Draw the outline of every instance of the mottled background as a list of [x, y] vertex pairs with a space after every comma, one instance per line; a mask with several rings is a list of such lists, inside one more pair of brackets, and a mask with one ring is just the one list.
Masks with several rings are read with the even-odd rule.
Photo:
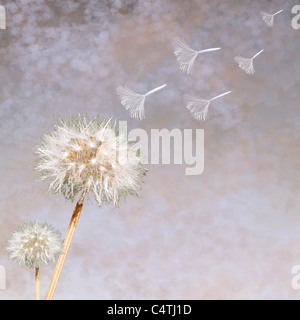
[[[300, 299], [300, 292], [291, 288], [291, 268], [300, 261], [299, 142], [299, 72], [300, 30], [293, 30], [291, 10], [298, 0], [255, 1], [235, 0], [222, 1], [212, 0], [115, 0], [18, 0], [1, 2], [7, 13], [7, 30], [0, 30], [0, 210], [1, 214], [0, 261], [7, 271], [7, 289], [0, 292], [0, 299], [35, 299], [34, 272], [28, 269], [20, 269], [9, 262], [5, 252], [6, 241], [15, 225], [35, 219], [49, 222], [65, 234], [75, 204], [46, 192], [48, 184], [35, 181], [33, 149], [45, 131], [49, 131], [58, 118], [67, 118], [76, 112], [115, 117], [128, 121], [129, 130], [139, 127], [149, 131], [153, 128], [205, 128], [205, 170], [201, 176], [185, 176], [185, 165], [147, 165], [149, 172], [139, 198], [129, 198], [116, 210], [91, 204], [85, 205], [54, 298], [63, 299]], [[151, 96], [146, 105], [146, 119], [142, 122], [131, 119], [114, 91], [117, 85], [126, 85], [141, 93], [165, 83], [169, 84], [165, 89]], [[177, 37], [183, 38], [196, 49], [220, 46], [223, 50], [197, 58], [192, 74], [188, 76], [179, 71], [173, 51], [172, 42]], [[193, 119], [182, 100], [183, 93], [209, 98], [232, 89], [233, 94], [214, 102], [210, 109], [209, 119], [204, 124]], [[235, 55], [251, 56], [262, 48], [266, 51], [255, 60], [256, 74], [251, 77], [239, 69], [233, 59]], [[41, 295], [45, 295], [54, 269], [53, 265], [41, 269]], [[286, 10], [275, 18], [275, 26], [271, 29], [261, 20], [260, 11], [275, 12], [281, 9]]]

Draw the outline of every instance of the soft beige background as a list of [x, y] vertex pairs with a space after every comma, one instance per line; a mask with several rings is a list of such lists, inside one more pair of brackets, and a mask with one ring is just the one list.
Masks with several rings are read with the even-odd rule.
[[[7, 9], [7, 30], [0, 30], [0, 209], [1, 215], [0, 262], [7, 270], [7, 289], [0, 292], [0, 299], [35, 299], [34, 271], [17, 268], [6, 259], [5, 245], [12, 229], [21, 223], [36, 219], [49, 222], [65, 234], [74, 205], [47, 192], [47, 183], [35, 182], [33, 149], [43, 133], [49, 131], [58, 118], [67, 118], [76, 112], [115, 117], [128, 121], [129, 129], [140, 127], [150, 132], [151, 128], [205, 128], [205, 170], [201, 176], [184, 176], [185, 165], [148, 165], [149, 171], [140, 198], [128, 198], [118, 211], [92, 204], [85, 205], [54, 298], [61, 299], [300, 299], [300, 292], [291, 288], [292, 266], [300, 263], [299, 138], [299, 72], [300, 30], [293, 30], [291, 9], [297, 0], [256, 1], [234, 0], [223, 1], [209, 0], [128, 0], [124, 1], [94, 0], [17, 0], [0, 2]], [[141, 123], [130, 118], [115, 93], [116, 85], [125, 84], [139, 92], [145, 92], [167, 82], [169, 86], [151, 97], [146, 104], [146, 120]], [[224, 50], [198, 58], [192, 73], [189, 77], [179, 71], [172, 50], [172, 42], [175, 37], [182, 37], [196, 49], [219, 46]], [[208, 98], [231, 89], [232, 94], [212, 105], [209, 119], [205, 124], [195, 121], [183, 105], [182, 94], [187, 93]], [[262, 48], [266, 51], [255, 60], [256, 74], [250, 77], [239, 69], [233, 59], [235, 55], [251, 56]], [[281, 9], [286, 11], [276, 17], [274, 28], [268, 28], [261, 18], [260, 11], [276, 12]], [[41, 269], [41, 295], [45, 296], [54, 266]]]

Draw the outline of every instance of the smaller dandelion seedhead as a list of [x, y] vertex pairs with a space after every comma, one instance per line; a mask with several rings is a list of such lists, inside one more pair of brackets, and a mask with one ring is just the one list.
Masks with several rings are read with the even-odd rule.
[[34, 221], [17, 227], [12, 233], [8, 241], [6, 250], [8, 254], [8, 257], [12, 262], [17, 264], [22, 267], [37, 268], [42, 264], [48, 264], [52, 262], [55, 262], [62, 250], [62, 238], [60, 232], [46, 223], [41, 223]]

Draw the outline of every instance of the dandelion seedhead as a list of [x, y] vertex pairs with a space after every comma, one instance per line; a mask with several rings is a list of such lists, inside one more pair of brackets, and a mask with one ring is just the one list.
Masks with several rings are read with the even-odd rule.
[[36, 148], [37, 160], [36, 171], [40, 172], [40, 179], [43, 180], [47, 179], [51, 180], [49, 190], [62, 195], [67, 199], [74, 200], [75, 196], [80, 192], [86, 194], [92, 193], [99, 206], [104, 202], [118, 206], [120, 198], [128, 194], [138, 195], [138, 191], [142, 183], [142, 179], [146, 171], [141, 165], [142, 161], [138, 146], [127, 136], [127, 132], [118, 132], [116, 126], [116, 121], [113, 125], [110, 119], [105, 119], [101, 122], [98, 117], [90, 119], [86, 116], [79, 115], [68, 121], [60, 121], [60, 124], [55, 126], [52, 132], [43, 136], [43, 143]]
[[36, 268], [43, 264], [48, 264], [56, 261], [57, 257], [61, 253], [63, 244], [60, 232], [46, 223], [40, 223], [35, 221], [20, 226], [13, 231], [8, 241], [6, 250], [8, 254], [8, 257], [12, 262], [17, 264], [22, 267]]

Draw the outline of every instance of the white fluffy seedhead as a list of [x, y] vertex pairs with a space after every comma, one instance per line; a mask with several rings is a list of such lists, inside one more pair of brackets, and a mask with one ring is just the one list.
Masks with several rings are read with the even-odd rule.
[[195, 60], [197, 57], [199, 52], [191, 48], [185, 41], [176, 38], [175, 43], [175, 49], [174, 53], [176, 57], [180, 70], [188, 74], [190, 73]]
[[17, 264], [22, 267], [36, 268], [43, 264], [48, 264], [56, 261], [62, 250], [63, 242], [60, 232], [46, 223], [40, 223], [35, 221], [20, 226], [13, 231], [7, 243], [6, 250], [8, 254], [8, 257], [12, 262]]
[[117, 94], [119, 95], [122, 104], [129, 113], [132, 118], [141, 120], [145, 118], [145, 112], [144, 107], [145, 99], [145, 95], [139, 94], [133, 91], [126, 86], [118, 86], [116, 90], [117, 90]]
[[137, 145], [128, 137], [126, 132], [118, 132], [116, 126], [116, 122], [112, 125], [111, 120], [107, 119], [100, 121], [98, 117], [89, 119], [85, 116], [78, 115], [69, 121], [61, 121], [60, 124], [55, 126], [53, 131], [49, 134], [44, 135], [42, 144], [36, 148], [37, 161], [36, 169], [40, 174], [40, 179], [43, 180], [47, 179], [51, 181], [49, 190], [62, 195], [67, 199], [74, 200], [75, 196], [79, 193], [93, 194], [96, 201], [100, 205], [104, 202], [118, 206], [120, 198], [128, 194], [132, 194], [137, 195], [142, 183], [142, 179], [146, 171], [141, 165], [141, 156]]
[[207, 118], [208, 110], [211, 100], [207, 100], [199, 99], [189, 95], [184, 95], [184, 99], [186, 104], [186, 107], [191, 113], [196, 120], [205, 121]]
[[251, 58], [252, 59], [245, 58], [241, 56], [237, 56], [233, 59], [238, 63], [238, 66], [248, 74], [254, 74], [255, 72], [255, 70], [253, 64], [253, 59]]

